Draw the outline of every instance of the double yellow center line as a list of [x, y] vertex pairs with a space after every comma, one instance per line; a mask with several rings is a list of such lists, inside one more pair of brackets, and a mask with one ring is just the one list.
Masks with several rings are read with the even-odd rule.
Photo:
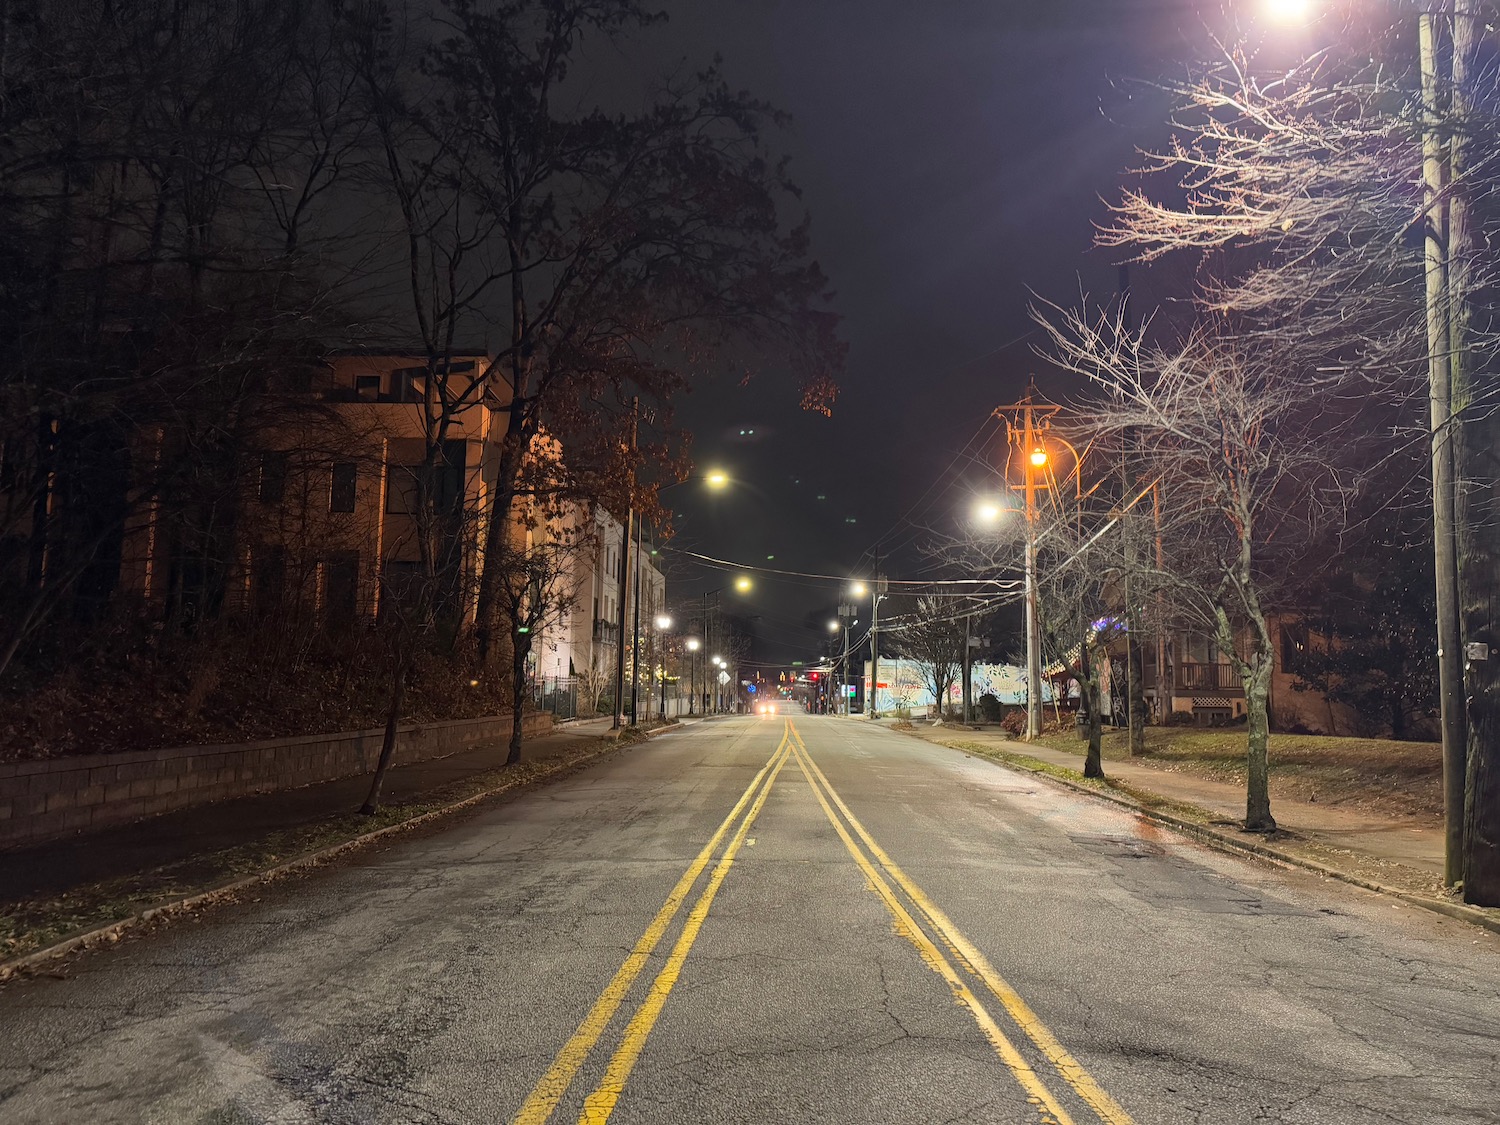
[[[1073, 1118], [1023, 1056], [957, 969], [982, 983], [1017, 1026], [1104, 1125], [1131, 1125], [1132, 1119], [1063, 1046], [981, 952], [884, 851], [847, 806], [811, 756], [794, 726], [788, 723], [798, 762], [827, 818], [891, 915], [895, 929], [916, 947], [924, 962], [948, 984], [958, 1003], [967, 1010], [1037, 1110], [1044, 1125], [1073, 1125]], [[894, 890], [892, 882], [904, 892], [911, 909]], [[949, 954], [942, 952], [928, 931], [944, 944]]]
[[627, 1026], [596, 1087], [586, 1098], [578, 1125], [602, 1125], [607, 1122], [679, 976], [719, 890], [785, 764], [793, 757], [837, 834], [892, 917], [894, 929], [914, 945], [923, 961], [947, 983], [957, 1002], [968, 1011], [1037, 1112], [1041, 1125], [1076, 1125], [1073, 1118], [1006, 1033], [964, 977], [977, 981], [1103, 1125], [1132, 1125], [1131, 1119], [1059, 1042], [977, 948], [881, 848], [840, 797], [811, 756], [793, 724], [787, 723], [778, 747], [689, 866], [620, 967], [513, 1119], [514, 1125], [545, 1125], [610, 1024], [726, 836], [730, 839], [690, 910], [675, 944]]
[[681, 877], [632, 950], [514, 1118], [514, 1125], [541, 1125], [548, 1120], [614, 1016], [720, 844], [743, 811], [744, 816], [691, 911], [679, 937], [646, 998], [635, 1013], [607, 1067], [604, 1078], [586, 1100], [580, 1123], [602, 1123], [607, 1121], [693, 945], [715, 897], [790, 754], [791, 734], [789, 724], [774, 755], [758, 772], [730, 812]]

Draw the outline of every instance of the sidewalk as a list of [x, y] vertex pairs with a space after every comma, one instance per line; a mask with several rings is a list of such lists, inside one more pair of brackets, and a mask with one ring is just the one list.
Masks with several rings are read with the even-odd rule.
[[[1445, 843], [1441, 826], [1393, 819], [1364, 810], [1351, 810], [1277, 797], [1272, 777], [1272, 808], [1278, 826], [1286, 832], [1333, 847], [1366, 854], [1388, 862], [1403, 864], [1442, 875]], [[1207, 810], [1215, 816], [1214, 823], [1237, 824], [1245, 818], [1245, 794], [1242, 787], [1175, 770], [1162, 769], [1134, 761], [1112, 759], [1103, 763], [1108, 778], [1165, 798]], [[970, 741], [1082, 772], [1086, 744], [1080, 741], [1076, 752], [1055, 749], [1041, 744], [1018, 742], [1001, 733], [918, 726], [917, 733], [932, 741]]]
[[[1269, 838], [1242, 831], [1246, 797], [1242, 786], [1130, 760], [1108, 759], [1104, 764], [1108, 785], [1081, 779], [1086, 746], [1080, 740], [1076, 751], [1017, 741], [1002, 731], [963, 729], [919, 723], [907, 733], [933, 743], [993, 758], [1015, 768], [1029, 768], [1013, 758], [1030, 758], [1042, 766], [1071, 772], [1062, 782], [1099, 793], [1221, 847], [1257, 854], [1395, 896], [1406, 902], [1500, 932], [1500, 910], [1464, 905], [1442, 886], [1444, 839], [1442, 825], [1390, 817], [1366, 810], [1349, 809], [1277, 797], [1272, 775], [1272, 807], [1279, 831]], [[1170, 801], [1179, 808], [1153, 807]]]
[[[172, 812], [106, 830], [0, 852], [0, 910], [17, 903], [51, 898], [74, 890], [170, 868], [176, 884], [197, 882], [195, 864], [202, 862], [206, 876], [214, 856], [234, 848], [276, 838], [354, 813], [367, 795], [371, 777], [362, 775], [304, 787], [226, 800]], [[382, 789], [382, 808], [405, 806], [504, 766], [508, 746], [499, 740], [457, 755], [404, 765], [398, 762], [389, 770]], [[610, 718], [574, 722], [524, 744], [523, 763], [544, 765], [601, 742], [610, 730]]]

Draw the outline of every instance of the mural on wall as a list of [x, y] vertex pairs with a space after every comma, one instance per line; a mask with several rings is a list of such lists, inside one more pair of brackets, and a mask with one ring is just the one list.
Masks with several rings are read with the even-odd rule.
[[[931, 708], [935, 702], [925, 664], [903, 658], [879, 661], [880, 682], [876, 698], [878, 710], [882, 712], [903, 708], [919, 711]], [[976, 706], [980, 696], [987, 693], [995, 695], [1002, 704], [1023, 705], [1026, 700], [1026, 680], [1024, 667], [1007, 664], [976, 664], [971, 669], [972, 693]], [[962, 692], [960, 683], [955, 683], [951, 690], [950, 702], [955, 708], [961, 704]], [[1051, 685], [1044, 679], [1042, 686], [1043, 702], [1052, 702]], [[868, 699], [870, 684], [868, 674], [864, 676], [865, 693]]]

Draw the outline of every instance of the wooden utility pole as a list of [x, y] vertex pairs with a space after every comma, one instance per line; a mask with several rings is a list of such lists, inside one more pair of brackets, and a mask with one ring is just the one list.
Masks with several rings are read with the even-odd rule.
[[635, 514], [634, 503], [635, 478], [634, 465], [634, 453], [637, 445], [638, 397], [632, 397], [631, 404], [630, 448], [632, 457], [632, 466], [626, 517], [622, 529], [620, 571], [618, 586], [619, 604], [617, 616], [616, 660], [612, 730], [618, 730], [623, 726], [625, 641], [626, 611], [629, 589], [629, 558]]
[[972, 658], [972, 643], [971, 632], [972, 614], [965, 614], [964, 619], [965, 633], [964, 637], [963, 658], [961, 662], [962, 686], [961, 697], [962, 721], [965, 725], [972, 721], [972, 687], [971, 680]]
[[[1449, 407], [1445, 436], [1451, 452], [1451, 482], [1447, 495], [1456, 531], [1457, 645], [1451, 649], [1440, 633], [1439, 644], [1455, 669], [1462, 666], [1462, 711], [1453, 733], [1463, 735], [1462, 752], [1449, 754], [1447, 681], [1442, 681], [1445, 755], [1445, 812], [1451, 816], [1460, 789], [1447, 769], [1463, 760], [1462, 820], [1457, 829], [1448, 822], [1449, 859], [1444, 875], [1462, 879], [1464, 901], [1480, 906], [1500, 907], [1500, 646], [1500, 633], [1494, 625], [1500, 615], [1500, 528], [1497, 524], [1495, 451], [1500, 440], [1500, 420], [1493, 409], [1472, 410], [1480, 396], [1471, 351], [1470, 260], [1476, 249], [1470, 225], [1470, 147], [1483, 142], [1473, 135], [1472, 84], [1482, 77], [1482, 65], [1476, 57], [1484, 34], [1475, 0], [1452, 0], [1449, 126], [1446, 139], [1429, 125], [1424, 141], [1424, 187], [1429, 144], [1448, 144], [1445, 278]], [[1431, 39], [1431, 16], [1425, 16], [1430, 28], [1423, 44], [1424, 108], [1429, 108], [1425, 82]], [[1436, 513], [1439, 435], [1434, 432], [1434, 485]], [[1460, 849], [1456, 863], [1451, 856], [1455, 837]]]
[[878, 692], [878, 603], [880, 599], [881, 580], [879, 573], [879, 560], [877, 555], [875, 577], [871, 591], [872, 607], [872, 617], [870, 633], [871, 649], [871, 670], [870, 687], [866, 706], [867, 718], [871, 720], [878, 718], [876, 703]]

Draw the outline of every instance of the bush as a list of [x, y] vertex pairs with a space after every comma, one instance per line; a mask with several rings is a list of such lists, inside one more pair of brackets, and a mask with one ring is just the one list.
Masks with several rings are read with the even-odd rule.
[[1019, 735], [1025, 732], [1027, 723], [1026, 711], [1021, 708], [1015, 708], [1006, 713], [1001, 721], [1001, 725], [1004, 730], [1014, 735]]
[[1196, 715], [1190, 710], [1173, 710], [1166, 715], [1163, 725], [1170, 727], [1197, 726]]
[[1000, 722], [1002, 718], [1002, 706], [997, 696], [987, 692], [979, 697], [978, 702], [984, 721], [989, 722]]

